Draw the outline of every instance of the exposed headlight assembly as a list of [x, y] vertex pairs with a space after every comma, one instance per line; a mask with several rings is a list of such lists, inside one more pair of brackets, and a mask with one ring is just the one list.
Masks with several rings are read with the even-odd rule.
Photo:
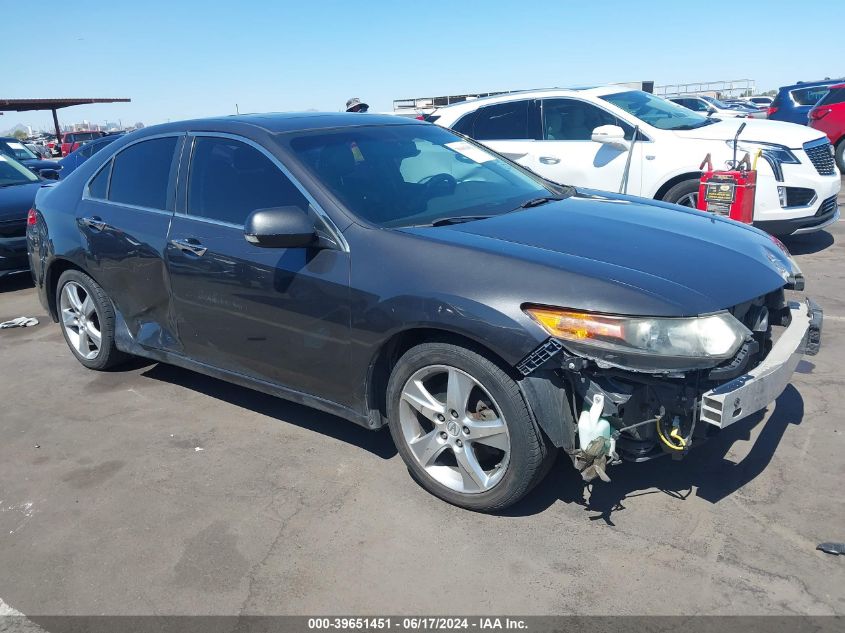
[[[769, 163], [778, 182], [782, 182], [784, 179], [781, 164], [800, 164], [799, 159], [794, 155], [790, 149], [785, 146], [777, 144], [752, 141], [740, 141], [737, 146], [738, 151], [747, 152], [753, 155], [759, 150], [763, 158]], [[734, 147], [734, 140], [726, 140], [725, 143], [732, 151]]]
[[711, 367], [733, 357], [751, 332], [727, 311], [704, 316], [683, 318], [621, 317], [577, 312], [561, 309], [531, 306], [524, 309], [551, 336], [562, 341], [573, 352], [601, 363], [648, 372], [679, 371]]

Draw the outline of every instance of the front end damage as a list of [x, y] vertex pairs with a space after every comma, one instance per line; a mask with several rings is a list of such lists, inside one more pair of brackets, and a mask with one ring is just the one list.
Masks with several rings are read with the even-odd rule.
[[[651, 371], [645, 367], [632, 369], [581, 353], [573, 353], [566, 342], [551, 338], [516, 366], [525, 377], [525, 394], [539, 402], [542, 415], [554, 415], [550, 408], [558, 405], [563, 428], [544, 420], [536, 420], [554, 442], [568, 453], [586, 481], [597, 477], [610, 481], [604, 468], [622, 460], [640, 462], [669, 454], [674, 459], [682, 459], [690, 449], [714, 432], [765, 408], [783, 392], [803, 355], [815, 355], [819, 350], [823, 311], [812, 301], [787, 302], [782, 289], [731, 308], [730, 313], [748, 329], [749, 333], [733, 357], [711, 367], [685, 371]], [[555, 403], [551, 388], [565, 392]], [[541, 376], [553, 384], [552, 388], [539, 386]]]

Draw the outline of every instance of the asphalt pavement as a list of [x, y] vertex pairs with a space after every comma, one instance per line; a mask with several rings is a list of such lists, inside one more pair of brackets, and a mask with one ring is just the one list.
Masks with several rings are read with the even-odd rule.
[[807, 291], [826, 311], [821, 354], [802, 361], [790, 387], [767, 411], [730, 427], [681, 462], [666, 460], [612, 467], [612, 483], [586, 487], [565, 459], [560, 459], [546, 481], [520, 504], [499, 515], [476, 514], [450, 506], [424, 492], [409, 476], [386, 432], [373, 433], [328, 415], [177, 368], [140, 361], [108, 374], [88, 371], [75, 361], [26, 278], [0, 280], [0, 321], [26, 314], [41, 319], [36, 328], [0, 330], [0, 606], [30, 615], [109, 614], [845, 614], [845, 559], [816, 551], [818, 542], [845, 540], [843, 405], [845, 401], [845, 223], [827, 231], [787, 241], [807, 278]]

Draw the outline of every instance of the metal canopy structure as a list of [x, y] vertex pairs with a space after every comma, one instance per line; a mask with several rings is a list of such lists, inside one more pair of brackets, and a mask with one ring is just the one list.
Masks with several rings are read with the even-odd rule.
[[52, 112], [57, 141], [61, 143], [62, 137], [57, 115], [57, 109], [80, 105], [123, 102], [131, 102], [130, 98], [68, 98], [46, 99], [4, 99], [0, 98], [0, 114], [6, 111], [15, 111], [19, 112], [26, 111], [51, 110]]
[[655, 86], [654, 93], [664, 97], [689, 94], [703, 94], [720, 98], [724, 96], [735, 97], [750, 96], [756, 93], [756, 82], [751, 79], [738, 79], [734, 80], [724, 80]]

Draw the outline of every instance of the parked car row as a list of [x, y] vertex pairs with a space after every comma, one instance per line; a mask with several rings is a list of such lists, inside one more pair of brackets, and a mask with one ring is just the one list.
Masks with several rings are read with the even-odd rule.
[[768, 109], [768, 119], [791, 122], [803, 125], [807, 125], [810, 110], [827, 94], [831, 86], [842, 83], [845, 79], [830, 80], [803, 82], [779, 88], [778, 92]]
[[753, 224], [777, 236], [818, 231], [840, 218], [836, 199], [842, 183], [833, 161], [833, 146], [821, 131], [788, 123], [699, 113], [672, 101], [637, 90], [617, 86], [579, 90], [547, 90], [505, 94], [441, 107], [426, 118], [471, 137], [538, 174], [553, 181], [593, 189], [622, 192], [691, 207], [697, 205], [702, 160], [709, 155], [713, 164], [722, 167], [734, 157], [734, 139], [740, 126], [744, 125], [737, 148], [740, 153], [760, 153]]
[[101, 136], [89, 141], [76, 140], [71, 144], [75, 148], [66, 156], [58, 161], [46, 159], [36, 154], [37, 146], [30, 147], [30, 144], [25, 144], [12, 137], [0, 137], [0, 153], [16, 160], [30, 169], [38, 175], [48, 179], [64, 179], [82, 163], [104, 147], [124, 134], [123, 132], [119, 132]]
[[39, 175], [44, 170], [56, 170], [56, 162], [41, 157], [30, 149], [21, 141], [13, 137], [0, 137], [0, 154], [14, 159]]
[[766, 111], [754, 105], [748, 105], [737, 100], [732, 102], [722, 101], [706, 95], [686, 95], [677, 97], [670, 97], [669, 100], [706, 116], [715, 116], [723, 118], [766, 118]]

